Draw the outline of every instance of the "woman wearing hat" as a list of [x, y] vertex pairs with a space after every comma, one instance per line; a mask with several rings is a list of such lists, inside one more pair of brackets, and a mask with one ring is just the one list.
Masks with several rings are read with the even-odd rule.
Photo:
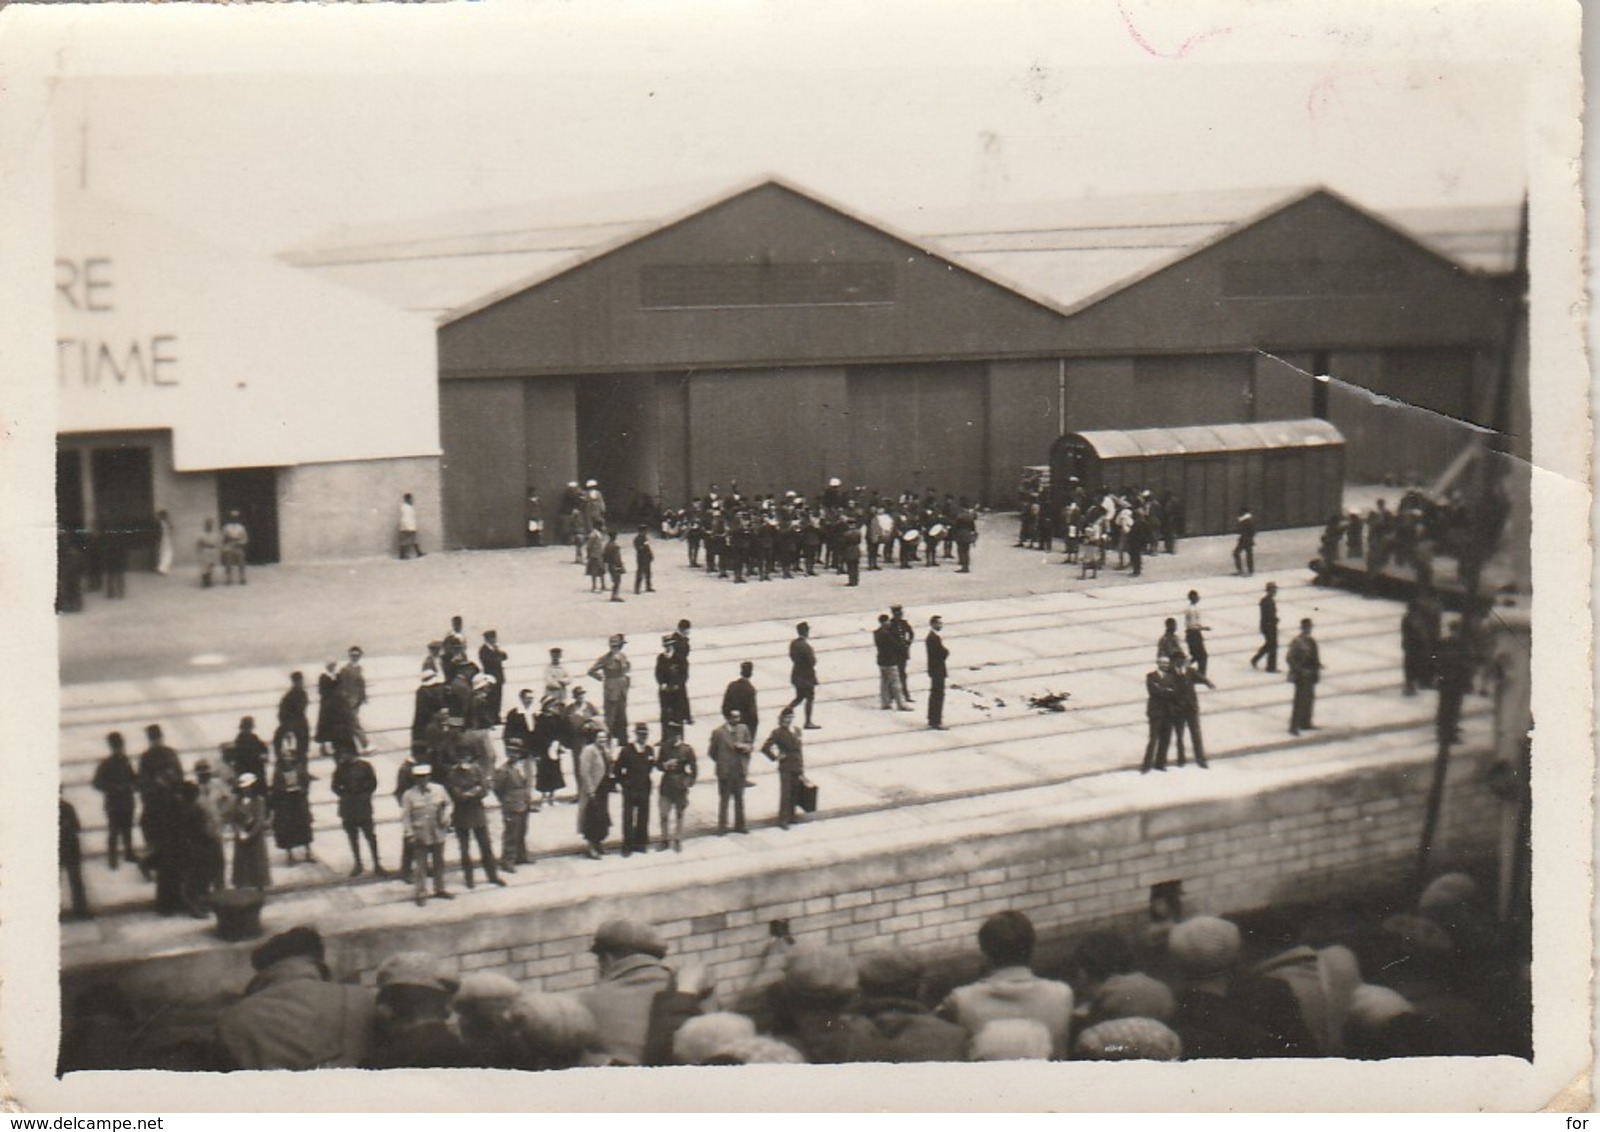
[[[292, 736], [287, 735], [277, 751], [271, 787], [271, 815], [274, 842], [286, 852], [289, 865], [295, 863], [295, 849], [304, 849], [306, 862], [312, 861], [312, 824], [308, 792], [310, 775], [292, 741]], [[337, 749], [354, 751], [353, 745], [345, 745]]]
[[268, 809], [266, 799], [260, 794], [256, 775], [247, 771], [239, 777], [231, 816], [234, 838], [232, 881], [235, 888], [254, 888], [260, 890], [270, 887], [271, 881], [267, 842]]

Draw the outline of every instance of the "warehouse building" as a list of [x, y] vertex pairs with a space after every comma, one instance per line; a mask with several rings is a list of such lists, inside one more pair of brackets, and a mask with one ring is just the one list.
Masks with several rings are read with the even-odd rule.
[[284, 264], [200, 242], [165, 220], [128, 211], [81, 192], [58, 201], [55, 293], [58, 409], [57, 520], [65, 529], [118, 534], [130, 545], [130, 565], [141, 569], [154, 563], [158, 510], [172, 522], [177, 563], [192, 563], [204, 521], [238, 510], [250, 533], [249, 559], [256, 563], [356, 557], [394, 552], [399, 498], [413, 493], [422, 527], [437, 542], [440, 523], [436, 337], [433, 322]]
[[1324, 418], [1346, 437], [1346, 476], [1353, 481], [1437, 474], [1477, 430], [1496, 424], [1505, 344], [1520, 293], [1510, 281], [1516, 236], [1514, 209], [1411, 216], [1405, 229], [1322, 189], [1204, 194], [916, 213], [884, 223], [772, 177], [708, 199], [673, 193], [580, 202], [509, 215], [448, 218], [410, 234], [381, 233], [297, 253], [291, 261], [439, 321], [439, 396], [446, 536], [458, 546], [520, 545], [526, 487], [538, 485], [550, 519], [566, 482], [594, 477], [615, 505], [640, 492], [672, 505], [735, 479], [744, 491], [812, 491], [829, 477], [890, 491], [936, 489], [1002, 507], [1014, 502], [1018, 468], [1046, 461], [1053, 441], [1068, 432]]

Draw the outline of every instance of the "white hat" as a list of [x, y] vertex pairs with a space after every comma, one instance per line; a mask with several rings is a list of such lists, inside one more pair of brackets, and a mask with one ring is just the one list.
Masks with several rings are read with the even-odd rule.
[[255, 785], [259, 781], [255, 773], [245, 772], [238, 777], [237, 782], [238, 787], [242, 789], [247, 789]]

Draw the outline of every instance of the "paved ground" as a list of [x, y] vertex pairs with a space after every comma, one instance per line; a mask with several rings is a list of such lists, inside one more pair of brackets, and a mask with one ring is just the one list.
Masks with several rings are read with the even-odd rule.
[[[752, 852], [790, 852], [908, 829], [923, 837], [964, 815], [995, 815], [1048, 798], [1094, 796], [1126, 807], [1158, 791], [1255, 793], [1269, 768], [1430, 746], [1433, 697], [1400, 695], [1397, 606], [1310, 586], [1302, 564], [1310, 531], [1265, 534], [1255, 578], [1232, 577], [1228, 539], [1194, 540], [1153, 561], [1137, 582], [1113, 571], [1087, 583], [1054, 558], [1010, 547], [1010, 525], [987, 531], [977, 574], [922, 568], [868, 575], [857, 591], [826, 578], [736, 586], [687, 571], [667, 549], [657, 593], [620, 605], [587, 601], [582, 580], [560, 550], [428, 556], [422, 562], [263, 570], [246, 590], [167, 592], [152, 585], [148, 600], [63, 619], [63, 668], [107, 675], [64, 685], [61, 728], [63, 785], [85, 821], [91, 897], [111, 915], [63, 928], [67, 963], [128, 951], [199, 944], [206, 926], [146, 915], [151, 890], [132, 869], [107, 870], [99, 802], [88, 784], [105, 730], [120, 728], [136, 743], [142, 723], [159, 719], [188, 765], [230, 737], [241, 713], [270, 721], [285, 671], [358, 639], [367, 645], [373, 702], [365, 712], [381, 782], [389, 784], [406, 745], [420, 642], [460, 611], [472, 630], [494, 621], [512, 657], [507, 680], [513, 689], [535, 678], [550, 644], [561, 644], [575, 662], [599, 655], [611, 630], [629, 631], [645, 682], [631, 699], [635, 717], [654, 723], [655, 706], [647, 675], [659, 631], [686, 614], [695, 620], [692, 741], [701, 752], [722, 691], [742, 659], [754, 660], [765, 730], [788, 697], [786, 649], [794, 619], [810, 619], [820, 660], [819, 731], [807, 732], [807, 769], [822, 791], [824, 816], [787, 834], [770, 827], [777, 791], [775, 775], [757, 757], [749, 803], [760, 827], [750, 838], [714, 838], [715, 790], [702, 786], [691, 804], [686, 852], [596, 863], [576, 857], [575, 808], [562, 804], [532, 817], [530, 841], [540, 860], [512, 877], [512, 889], [429, 910], [426, 915], [479, 915], [507, 900], [582, 896], [601, 878], [647, 868], [655, 884], [691, 883], [695, 872]], [[1135, 772], [1145, 737], [1143, 679], [1164, 617], [1179, 615], [1190, 586], [1201, 590], [1209, 623], [1215, 690], [1203, 693], [1204, 728], [1215, 769], [1142, 777]], [[412, 915], [398, 882], [345, 882], [350, 860], [326, 784], [332, 765], [319, 759], [314, 792], [318, 863], [286, 867], [275, 851], [276, 906], [306, 917]], [[918, 714], [879, 711], [869, 629], [890, 600], [904, 601], [919, 630], [934, 608], [945, 616], [952, 659], [947, 733], [924, 728], [920, 650], [911, 665]], [[1256, 601], [1267, 579], [1278, 580], [1284, 629], [1314, 616], [1327, 670], [1318, 705], [1319, 732], [1296, 740], [1286, 734], [1289, 686], [1246, 663], [1258, 641]], [[257, 626], [217, 664], [190, 664], [197, 643], [225, 620]], [[379, 796], [380, 842], [391, 863], [398, 858], [398, 825], [386, 793]], [[143, 608], [149, 655], [131, 678], [134, 638], [124, 620]], [[119, 620], [108, 656], [91, 657], [89, 631], [96, 618]], [[1033, 711], [1026, 698], [1048, 692], [1069, 694], [1064, 713]], [[319, 646], [299, 644], [325, 614], [334, 624]]]

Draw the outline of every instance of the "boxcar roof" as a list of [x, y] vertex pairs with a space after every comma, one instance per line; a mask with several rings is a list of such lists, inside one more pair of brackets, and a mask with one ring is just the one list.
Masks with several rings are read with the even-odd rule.
[[1087, 445], [1102, 459], [1135, 458], [1175, 455], [1343, 445], [1344, 437], [1332, 423], [1318, 419], [1291, 420], [1132, 430], [1097, 430], [1071, 434], [1063, 438]]

